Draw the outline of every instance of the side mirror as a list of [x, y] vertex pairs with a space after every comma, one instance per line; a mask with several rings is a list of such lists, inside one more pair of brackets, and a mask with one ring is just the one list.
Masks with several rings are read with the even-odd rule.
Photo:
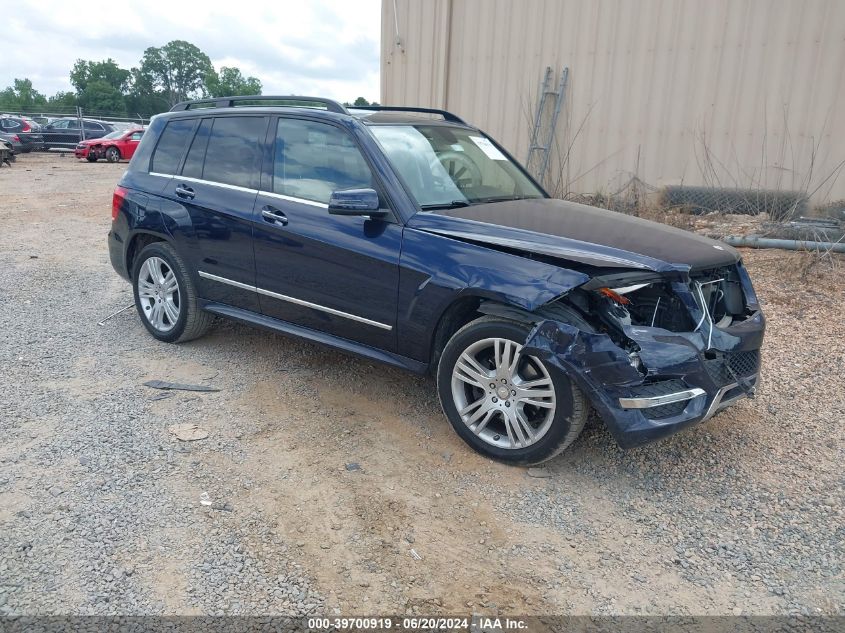
[[335, 215], [380, 217], [386, 215], [386, 211], [380, 209], [378, 193], [373, 189], [356, 189], [340, 190], [332, 192], [328, 206], [328, 213]]

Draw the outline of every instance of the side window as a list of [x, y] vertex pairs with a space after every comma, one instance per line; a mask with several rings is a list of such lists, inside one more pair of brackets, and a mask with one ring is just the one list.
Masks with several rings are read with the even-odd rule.
[[143, 132], [137, 132], [132, 134], [131, 139], [131, 140], [136, 141], [140, 141], [143, 135]]
[[79, 129], [79, 122], [76, 120], [68, 120], [66, 126], [63, 126], [69, 129]]
[[332, 192], [338, 190], [374, 187], [370, 169], [350, 135], [333, 125], [312, 121], [293, 119], [280, 119], [278, 123], [275, 146], [273, 189], [275, 193], [324, 203], [328, 203]]
[[67, 129], [69, 121], [67, 120], [58, 120], [60, 121], [56, 121], [51, 124], [53, 129]]
[[83, 122], [85, 130], [94, 131], [102, 131], [104, 130], [103, 126], [95, 122], [85, 121]]
[[266, 132], [267, 119], [260, 117], [222, 117], [214, 119], [209, 136], [202, 179], [232, 185], [254, 189], [258, 187], [261, 165], [263, 139]]
[[189, 140], [195, 122], [194, 118], [169, 121], [159, 140], [152, 160], [151, 171], [163, 174], [175, 174]]
[[213, 120], [211, 119], [203, 119], [194, 138], [190, 148], [181, 174], [186, 177], [202, 179], [203, 165], [205, 159], [207, 143]]

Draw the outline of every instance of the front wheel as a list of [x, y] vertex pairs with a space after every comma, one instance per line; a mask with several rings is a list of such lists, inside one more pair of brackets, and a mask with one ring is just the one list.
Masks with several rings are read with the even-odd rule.
[[495, 459], [515, 464], [536, 464], [552, 458], [569, 446], [583, 429], [588, 411], [584, 395], [563, 372], [539, 358], [521, 354], [522, 344], [530, 331], [528, 325], [483, 316], [465, 326], [452, 337], [446, 346], [439, 362], [437, 374], [438, 393], [443, 410], [456, 432], [475, 450]]
[[145, 327], [156, 339], [167, 342], [185, 342], [202, 336], [208, 328], [213, 318], [211, 314], [199, 309], [196, 289], [185, 264], [170, 244], [163, 242], [155, 242], [145, 247], [138, 256], [133, 269], [133, 289], [137, 310]]
[[98, 157], [89, 152], [89, 153], [86, 158], [88, 162], [96, 162], [98, 159]]

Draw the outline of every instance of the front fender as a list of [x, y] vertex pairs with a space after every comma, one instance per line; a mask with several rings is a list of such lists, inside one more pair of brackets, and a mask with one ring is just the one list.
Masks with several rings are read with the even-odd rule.
[[469, 296], [492, 300], [531, 311], [587, 281], [590, 277], [583, 273], [474, 244], [405, 227], [404, 231], [400, 270], [398, 329], [401, 354], [420, 360], [428, 359], [431, 339], [442, 314], [457, 300]]

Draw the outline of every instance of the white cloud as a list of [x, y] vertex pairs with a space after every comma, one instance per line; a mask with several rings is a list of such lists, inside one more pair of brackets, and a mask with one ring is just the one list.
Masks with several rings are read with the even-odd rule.
[[100, 60], [112, 57], [124, 68], [137, 66], [145, 48], [178, 39], [188, 40], [208, 54], [215, 66], [238, 66], [244, 73], [261, 79], [265, 94], [305, 94], [351, 101], [360, 95], [370, 100], [379, 99], [380, 0], [241, 0], [234, 2], [151, 0], [88, 0], [82, 5], [61, 0], [19, 0], [4, 31], [3, 61], [0, 65], [0, 89], [12, 84], [14, 78], [30, 77], [36, 89], [47, 95], [71, 88], [68, 76], [75, 59]]

